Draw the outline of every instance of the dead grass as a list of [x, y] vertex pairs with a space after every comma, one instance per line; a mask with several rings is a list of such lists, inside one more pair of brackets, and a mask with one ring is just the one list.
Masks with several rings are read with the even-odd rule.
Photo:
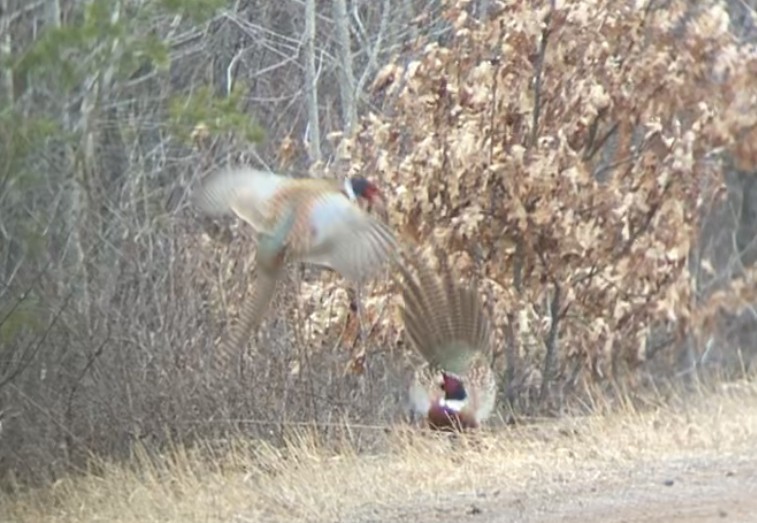
[[[383, 430], [346, 426], [342, 442], [321, 441], [311, 430], [294, 429], [285, 448], [276, 448], [259, 442], [238, 440], [218, 460], [201, 459], [201, 450], [178, 447], [163, 457], [149, 457], [144, 450], [136, 452], [129, 464], [95, 463], [89, 473], [64, 479], [45, 489], [24, 492], [0, 498], [0, 520], [11, 522], [139, 522], [340, 520], [377, 519], [399, 507], [441, 498], [451, 493], [474, 493], [480, 489], [557, 490], [567, 482], [610, 476], [612, 471], [665, 459], [693, 459], [742, 453], [752, 445], [757, 434], [757, 386], [747, 381], [676, 397], [660, 406], [640, 412], [629, 403], [612, 413], [509, 427], [458, 437], [433, 435], [399, 427], [384, 435]], [[383, 450], [373, 454], [357, 453], [362, 432], [379, 430]]]

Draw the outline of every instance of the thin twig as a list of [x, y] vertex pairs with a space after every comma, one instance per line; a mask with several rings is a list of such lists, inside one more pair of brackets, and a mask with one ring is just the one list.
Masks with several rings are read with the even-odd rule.
[[532, 147], [536, 144], [538, 137], [538, 129], [540, 116], [542, 92], [542, 78], [548, 40], [551, 33], [551, 29], [550, 25], [552, 16], [556, 8], [556, 0], [550, 0], [550, 10], [544, 18], [539, 53], [537, 58], [536, 69], [534, 75], [534, 107], [532, 115], [532, 133], [530, 143]]

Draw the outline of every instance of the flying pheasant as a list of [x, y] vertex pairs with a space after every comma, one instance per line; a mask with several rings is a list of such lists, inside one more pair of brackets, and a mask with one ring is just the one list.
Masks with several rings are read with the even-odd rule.
[[410, 407], [413, 414], [423, 416], [431, 428], [437, 429], [474, 428], [491, 415], [496, 402], [496, 382], [491, 366], [490, 325], [474, 286], [455, 283], [452, 272], [442, 256], [438, 256], [441, 275], [420, 254], [399, 266], [402, 277], [401, 285], [404, 304], [401, 312], [408, 340], [426, 360], [425, 365], [415, 371], [409, 394]]
[[246, 168], [237, 168], [217, 172], [206, 178], [195, 192], [193, 198], [196, 206], [207, 215], [215, 216], [234, 214], [251, 225], [258, 233], [257, 275], [253, 299], [243, 308], [239, 326], [231, 335], [231, 343], [239, 348], [258, 325], [275, 289], [275, 284], [285, 264], [284, 258], [331, 268], [356, 285], [375, 276], [396, 251], [397, 242], [389, 227], [366, 212], [357, 204], [362, 199], [372, 206], [382, 197], [376, 185], [361, 177], [348, 178], [341, 184], [335, 180], [317, 179], [295, 179], [269, 172]]

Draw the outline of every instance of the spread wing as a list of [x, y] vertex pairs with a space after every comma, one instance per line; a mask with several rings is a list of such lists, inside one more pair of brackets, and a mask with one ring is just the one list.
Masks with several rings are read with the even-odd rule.
[[283, 176], [274, 173], [248, 168], [233, 168], [215, 172], [205, 178], [195, 190], [192, 197], [194, 204], [204, 213], [211, 216], [234, 214], [251, 225], [259, 232], [269, 232], [270, 227], [269, 204], [279, 190], [290, 180]]
[[309, 251], [303, 257], [303, 261], [330, 267], [352, 282], [359, 282], [375, 276], [385, 263], [393, 257], [397, 249], [397, 241], [388, 226], [361, 209], [340, 192], [331, 191], [320, 194], [312, 204], [310, 216], [311, 235]]

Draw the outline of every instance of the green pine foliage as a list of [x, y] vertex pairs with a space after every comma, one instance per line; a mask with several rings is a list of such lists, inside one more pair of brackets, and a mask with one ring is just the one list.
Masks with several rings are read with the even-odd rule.
[[214, 94], [210, 87], [204, 86], [186, 95], [177, 95], [171, 98], [169, 105], [169, 113], [173, 133], [182, 140], [189, 141], [198, 125], [204, 125], [211, 135], [226, 133], [238, 134], [248, 142], [261, 142], [264, 137], [264, 132], [250, 117], [248, 113], [243, 108], [243, 95], [246, 90], [242, 84], [237, 84], [228, 97], [220, 97]]

